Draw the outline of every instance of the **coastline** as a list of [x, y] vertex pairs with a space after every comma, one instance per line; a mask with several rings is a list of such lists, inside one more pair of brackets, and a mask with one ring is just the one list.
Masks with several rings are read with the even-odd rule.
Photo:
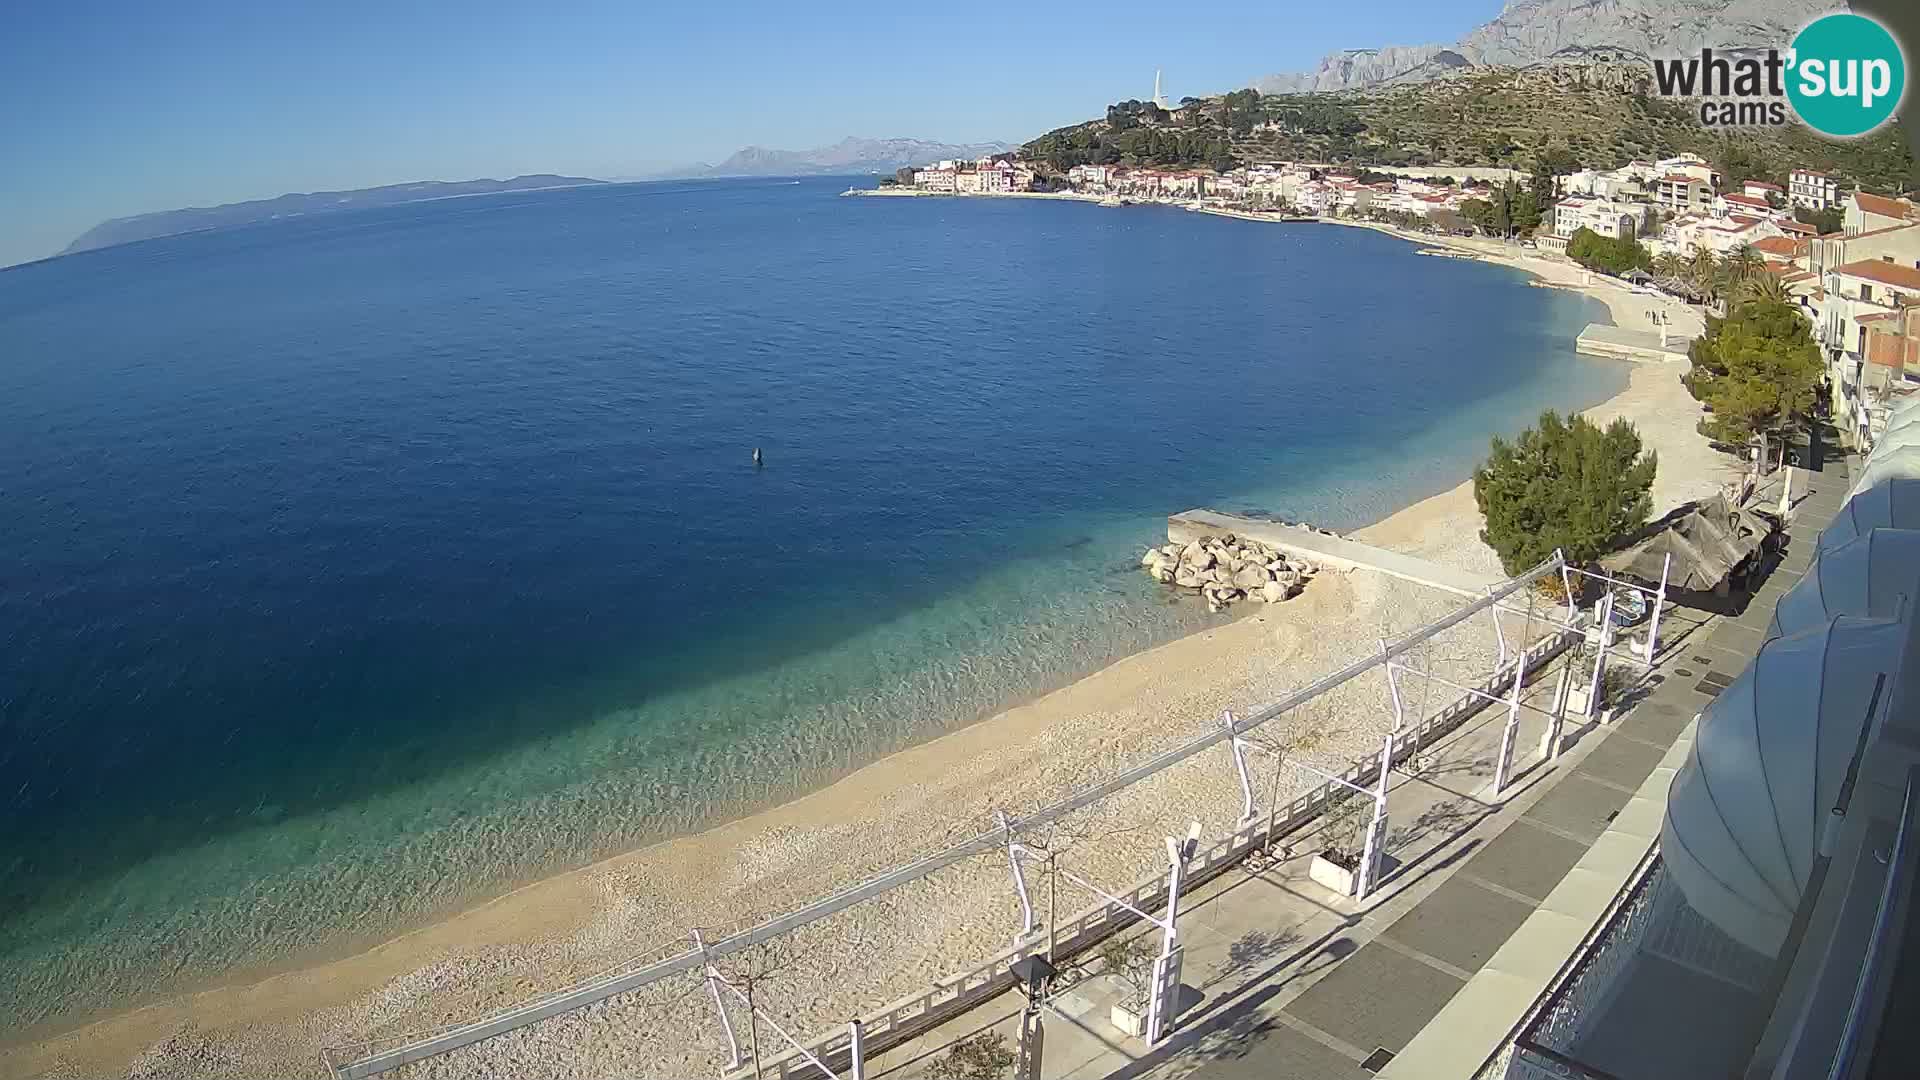
[[[199, 1075], [214, 1058], [229, 1058], [253, 1073], [310, 1067], [320, 1045], [473, 1017], [663, 944], [679, 944], [693, 906], [709, 927], [762, 916], [897, 863], [989, 818], [995, 789], [1041, 800], [1184, 738], [1220, 710], [1268, 700], [1369, 647], [1378, 625], [1411, 626], [1458, 601], [1358, 573], [1320, 575], [1296, 601], [1249, 613], [1125, 659], [1053, 693], [872, 763], [828, 786], [757, 814], [540, 880], [349, 957], [175, 997], [0, 1053], [0, 1074], [124, 1074], [135, 1059], [163, 1075]], [[942, 877], [915, 899], [952, 914], [953, 934], [920, 934], [929, 912], [861, 911], [861, 939], [898, 971], [868, 987], [868, 997], [892, 998], [892, 988], [940, 977], [956, 943], [1005, 942], [1003, 866], [969, 868], [995, 889], [985, 918], [968, 889]], [[1655, 511], [1698, 494], [1693, 468], [1688, 438], [1718, 462], [1690, 427], [1698, 413], [1672, 365], [1637, 365], [1625, 390], [1586, 412], [1597, 420], [1627, 415], [1663, 457]], [[1354, 534], [1361, 538], [1471, 569], [1487, 570], [1493, 554], [1477, 542], [1478, 518], [1469, 482], [1416, 503]], [[1421, 245], [1454, 247], [1597, 297], [1624, 326], [1655, 299], [1579, 280], [1580, 270], [1543, 259], [1377, 228]], [[1228, 778], [1221, 775], [1169, 776], [1165, 792], [1139, 794], [1152, 805], [1218, 797]], [[1126, 852], [1086, 855], [1106, 878], [1136, 872]], [[709, 1046], [694, 1041], [682, 1057], [647, 1057], [645, 1063], [710, 1067]], [[837, 994], [818, 994], [802, 1015], [874, 1004]], [[601, 1070], [636, 1067], [636, 1060], [600, 1056]], [[510, 1055], [517, 1043], [505, 1036], [480, 1049]], [[1069, 192], [1005, 195], [1097, 201]], [[844, 985], [858, 957], [835, 958]], [[577, 1035], [582, 1053], [597, 1053], [587, 1026]]]

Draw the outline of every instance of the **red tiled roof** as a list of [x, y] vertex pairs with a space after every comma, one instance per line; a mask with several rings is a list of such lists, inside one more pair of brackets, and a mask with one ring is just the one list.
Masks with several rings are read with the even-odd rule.
[[1813, 170], [1803, 169], [1797, 169], [1793, 170], [1793, 175], [1805, 176], [1825, 179], [1829, 178], [1827, 174]]
[[1660, 182], [1695, 183], [1705, 183], [1697, 178], [1683, 174], [1669, 174], [1660, 178]]
[[1898, 312], [1886, 312], [1855, 317], [1854, 321], [1861, 324], [1878, 322], [1890, 320], [1897, 318], [1899, 314]]
[[1763, 254], [1791, 259], [1796, 258], [1806, 253], [1806, 242], [1783, 236], [1769, 236], [1754, 242], [1752, 247]]
[[1885, 217], [1904, 218], [1914, 215], [1916, 211], [1914, 204], [1905, 200], [1898, 200], [1859, 191], [1854, 196], [1859, 207], [1863, 212]]
[[1920, 292], [1920, 268], [1875, 259], [1852, 262], [1833, 268], [1832, 273], [1862, 278], [1895, 287]]
[[1727, 202], [1732, 204], [1766, 210], [1771, 210], [1771, 205], [1764, 198], [1736, 193], [1730, 193], [1721, 197]]
[[1776, 225], [1784, 231], [1811, 237], [1818, 235], [1818, 229], [1814, 226], [1791, 219], [1777, 221]]
[[1743, 183], [1743, 187], [1759, 188], [1765, 190], [1776, 192], [1782, 192], [1785, 190], [1780, 186], [1768, 182], [1747, 180]]

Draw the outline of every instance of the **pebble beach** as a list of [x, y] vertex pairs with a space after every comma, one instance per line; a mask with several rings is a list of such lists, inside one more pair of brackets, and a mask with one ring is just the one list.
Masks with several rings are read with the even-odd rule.
[[[1211, 628], [1125, 659], [1057, 691], [873, 763], [820, 790], [758, 814], [531, 883], [491, 901], [337, 961], [252, 976], [0, 1050], [0, 1077], [320, 1075], [320, 1048], [462, 1022], [637, 958], [681, 950], [697, 927], [716, 937], [981, 832], [996, 818], [1047, 804], [1211, 728], [1225, 708], [1245, 715], [1459, 605], [1460, 597], [1363, 571], [1318, 573], [1285, 603], [1238, 606]], [[1003, 858], [977, 857], [739, 958], [767, 1011], [806, 1036], [921, 989], [1005, 947], [1020, 923]], [[404, 1069], [396, 1076], [714, 1075], [725, 1055], [702, 984], [685, 976]], [[1224, 754], [1203, 754], [1078, 814], [1052, 837], [1075, 872], [1120, 887], [1164, 867], [1160, 839], [1197, 817], [1210, 836], [1231, 827], [1241, 808], [1237, 781]], [[1586, 412], [1597, 423], [1625, 417], [1660, 456], [1654, 512], [1717, 491], [1738, 467], [1694, 432], [1699, 409], [1680, 384], [1680, 365], [1636, 365], [1625, 391]], [[1355, 538], [1466, 570], [1497, 574], [1499, 562], [1482, 542], [1470, 483], [1461, 483], [1357, 532]], [[1392, 721], [1379, 680], [1360, 679], [1262, 734], [1331, 769], [1375, 749]], [[1645, 330], [1650, 310], [1665, 308], [1678, 335], [1697, 334], [1701, 318], [1681, 303], [1591, 281], [1581, 269], [1494, 243], [1445, 241], [1446, 246], [1605, 301], [1616, 324]], [[1478, 626], [1437, 640], [1427, 662], [1436, 673], [1471, 682], [1492, 666], [1494, 643]], [[1288, 798], [1309, 785], [1283, 776], [1273, 797]]]

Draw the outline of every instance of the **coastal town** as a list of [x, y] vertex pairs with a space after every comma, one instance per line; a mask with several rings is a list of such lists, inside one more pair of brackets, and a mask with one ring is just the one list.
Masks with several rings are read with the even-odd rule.
[[[1687, 154], [1604, 169], [1576, 169], [1550, 178], [1551, 198], [1529, 223], [1510, 210], [1516, 190], [1538, 179], [1520, 170], [1337, 165], [1294, 162], [1259, 162], [1227, 169], [1076, 164], [1057, 174], [1011, 155], [940, 161], [900, 171], [872, 193], [1076, 197], [1114, 206], [1149, 204], [1262, 220], [1369, 223], [1429, 241], [1489, 237], [1516, 245], [1541, 258], [1571, 259], [1626, 283], [1719, 309], [1735, 286], [1783, 299], [1801, 311], [1826, 353], [1828, 403], [1847, 437], [1864, 445], [1880, 432], [1899, 397], [1920, 389], [1920, 203], [1857, 189], [1838, 177], [1809, 168], [1792, 168], [1780, 183], [1755, 177], [1732, 179], [1699, 155]], [[1624, 245], [1630, 265], [1608, 266], [1584, 261], [1568, 247], [1583, 233]]]

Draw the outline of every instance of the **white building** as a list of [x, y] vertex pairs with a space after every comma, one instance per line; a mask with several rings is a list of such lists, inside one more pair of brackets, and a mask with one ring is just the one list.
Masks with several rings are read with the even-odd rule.
[[1836, 415], [1857, 415], [1865, 399], [1863, 391], [1869, 336], [1874, 324], [1920, 298], [1920, 269], [1911, 262], [1898, 262], [1890, 255], [1829, 266], [1824, 273], [1824, 289], [1814, 333], [1827, 350]]
[[1920, 208], [1909, 200], [1888, 198], [1864, 192], [1856, 192], [1849, 195], [1844, 202], [1843, 229], [1847, 235], [1857, 235], [1885, 228], [1904, 225], [1920, 219]]
[[957, 189], [958, 170], [952, 167], [952, 162], [944, 162], [934, 166], [915, 170], [914, 175], [914, 186], [918, 189], [938, 193], [954, 193]]
[[1705, 184], [1710, 188], [1717, 188], [1722, 179], [1705, 160], [1693, 155], [1681, 155], [1676, 157], [1661, 160], [1655, 163], [1659, 173], [1666, 176], [1683, 175]]
[[1791, 205], [1811, 208], [1816, 210], [1825, 209], [1839, 204], [1838, 182], [1832, 176], [1812, 170], [1796, 169], [1791, 172], [1787, 198]]
[[1579, 229], [1585, 228], [1604, 237], [1617, 238], [1633, 238], [1644, 216], [1644, 208], [1631, 204], [1606, 199], [1574, 197], [1563, 199], [1552, 208], [1552, 235], [1563, 240], [1571, 238]]

